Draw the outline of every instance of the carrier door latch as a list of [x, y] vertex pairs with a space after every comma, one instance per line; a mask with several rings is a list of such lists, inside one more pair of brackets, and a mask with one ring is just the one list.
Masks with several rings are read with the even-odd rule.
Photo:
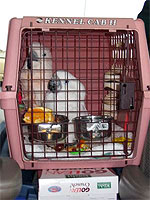
[[129, 110], [134, 109], [134, 100], [135, 96], [134, 98], [135, 87], [135, 83], [131, 82], [123, 82], [125, 83], [121, 83], [120, 86], [120, 98], [119, 109], [127, 109]]

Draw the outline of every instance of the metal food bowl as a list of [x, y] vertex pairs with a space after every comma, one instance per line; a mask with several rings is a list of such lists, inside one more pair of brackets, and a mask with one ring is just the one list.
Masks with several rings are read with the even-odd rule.
[[[63, 141], [66, 137], [68, 133], [68, 121], [69, 121], [67, 117], [62, 115], [56, 115], [55, 117], [55, 121], [53, 122], [45, 123], [33, 124], [33, 129], [34, 133], [33, 134], [33, 138], [38, 141], [48, 142], [48, 144], [57, 143], [55, 142]], [[31, 126], [30, 129], [31, 131]]]
[[110, 116], [81, 116], [73, 119], [74, 124], [75, 132], [77, 139], [90, 140], [98, 140], [105, 137], [109, 137], [111, 135], [112, 125], [112, 119], [114, 119]]

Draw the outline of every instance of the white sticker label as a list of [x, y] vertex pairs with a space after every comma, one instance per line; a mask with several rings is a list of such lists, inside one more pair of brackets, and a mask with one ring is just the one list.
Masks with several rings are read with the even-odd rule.
[[105, 122], [101, 122], [97, 123], [88, 123], [87, 126], [87, 131], [94, 131], [92, 132], [104, 131], [109, 130], [109, 124]]

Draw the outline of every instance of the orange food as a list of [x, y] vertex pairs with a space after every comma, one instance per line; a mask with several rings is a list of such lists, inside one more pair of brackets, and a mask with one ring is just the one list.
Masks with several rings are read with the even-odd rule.
[[[33, 109], [33, 123], [43, 123], [54, 122], [54, 120], [55, 120], [51, 109], [45, 108], [45, 111], [43, 107], [36, 107], [34, 108]], [[23, 119], [26, 123], [30, 123], [32, 122], [32, 118], [31, 109], [30, 107], [27, 112], [25, 114]], [[45, 120], [44, 118], [45, 115]]]

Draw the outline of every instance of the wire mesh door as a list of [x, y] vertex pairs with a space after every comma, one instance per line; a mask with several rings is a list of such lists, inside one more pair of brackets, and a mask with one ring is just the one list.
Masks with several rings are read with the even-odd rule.
[[128, 158], [132, 157], [134, 148], [139, 110], [141, 106], [142, 96], [139, 75], [139, 65], [137, 57], [137, 35], [135, 31], [123, 31], [110, 32], [106, 30], [65, 30], [53, 29], [47, 32], [37, 29], [28, 29], [23, 31], [22, 35], [18, 89], [18, 103], [20, 118], [20, 124], [25, 157], [31, 160], [48, 159], [95, 159], [116, 157], [121, 158]]

